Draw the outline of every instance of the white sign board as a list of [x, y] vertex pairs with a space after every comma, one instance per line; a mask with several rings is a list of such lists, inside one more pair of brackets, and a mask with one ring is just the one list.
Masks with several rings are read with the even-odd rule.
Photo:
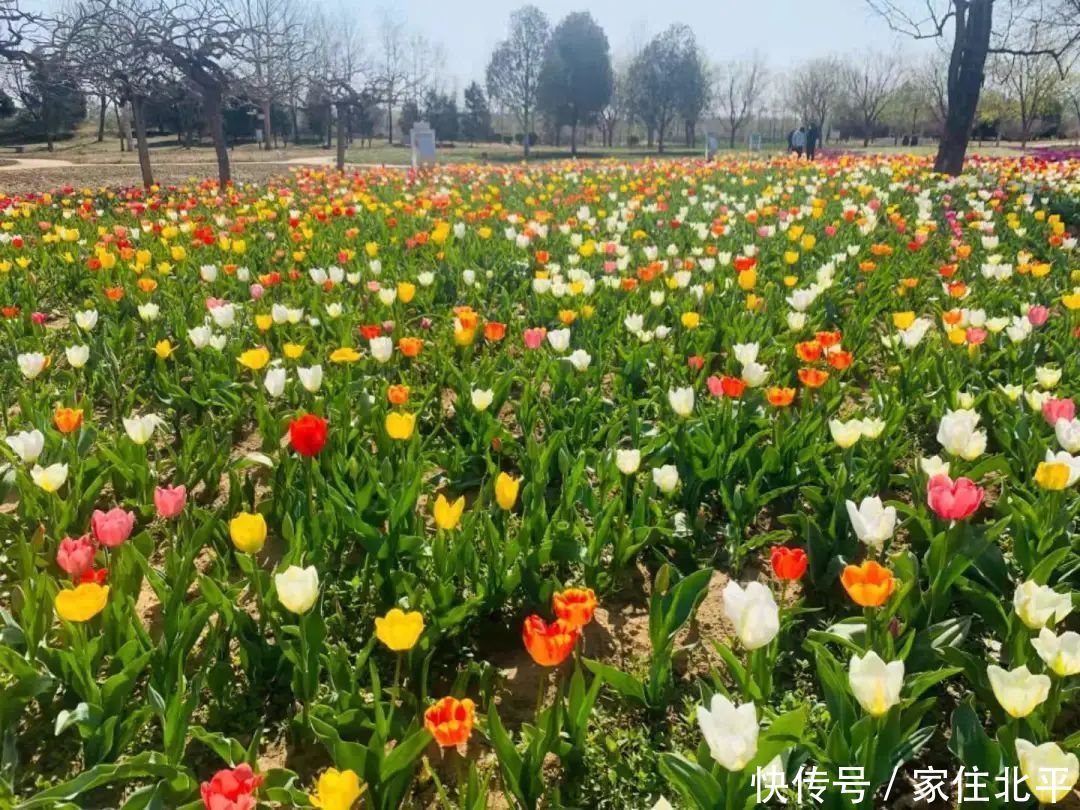
[[410, 142], [412, 153], [412, 164], [415, 169], [418, 165], [434, 163], [436, 156], [436, 146], [435, 133], [427, 122], [419, 121], [413, 125], [410, 134]]

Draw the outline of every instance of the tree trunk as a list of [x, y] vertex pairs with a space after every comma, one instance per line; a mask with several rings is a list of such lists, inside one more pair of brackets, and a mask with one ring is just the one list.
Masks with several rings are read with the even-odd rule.
[[966, 7], [956, 7], [954, 40], [949, 62], [947, 83], [948, 105], [943, 135], [939, 143], [935, 166], [936, 171], [956, 176], [961, 174], [982, 85], [992, 26], [992, 0], [970, 0]]
[[348, 115], [348, 111], [344, 104], [337, 104], [337, 124], [336, 147], [336, 167], [339, 172], [343, 172], [345, 166], [346, 144], [346, 126]]
[[524, 110], [523, 121], [524, 127], [523, 140], [524, 158], [528, 160], [530, 153], [530, 128], [530, 110], [526, 107]]
[[144, 186], [148, 188], [154, 184], [147, 137], [143, 99], [136, 97], [131, 100], [132, 118], [136, 136], [136, 142], [141, 173]]
[[217, 88], [208, 88], [203, 90], [203, 99], [206, 110], [208, 128], [209, 128], [217, 159], [220, 186], [223, 188], [231, 182], [231, 175], [229, 157], [224, 128], [221, 91]]
[[272, 141], [271, 102], [268, 99], [263, 102], [262, 108], [264, 125], [263, 127], [264, 149], [269, 150], [273, 149]]
[[387, 140], [389, 145], [393, 145], [393, 88], [391, 85], [388, 89], [387, 100], [387, 133], [388, 131]]
[[577, 131], [577, 123], [576, 121], [571, 124], [571, 157], [577, 157], [577, 147], [576, 149], [577, 141], [576, 137]]
[[100, 96], [99, 121], [98, 125], [97, 142], [100, 143], [104, 141], [105, 128], [107, 108], [107, 95], [103, 92]]
[[291, 104], [291, 116], [293, 132], [293, 140], [295, 145], [300, 146], [300, 133], [298, 123], [298, 111], [294, 100]]
[[729, 142], [729, 148], [733, 150], [736, 148], [737, 131], [736, 127], [732, 126], [730, 131]]

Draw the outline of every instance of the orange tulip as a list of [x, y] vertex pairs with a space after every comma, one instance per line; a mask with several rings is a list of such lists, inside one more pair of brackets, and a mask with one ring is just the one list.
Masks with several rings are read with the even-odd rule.
[[817, 388], [822, 386], [829, 378], [829, 372], [823, 370], [812, 368], [801, 368], [798, 372], [798, 376], [803, 385], [812, 388]]
[[405, 357], [413, 358], [419, 355], [423, 347], [423, 339], [412, 337], [404, 337], [399, 340], [398, 346], [400, 350]]
[[409, 399], [410, 389], [408, 385], [395, 384], [388, 387], [387, 394], [387, 399], [393, 405], [397, 406], [404, 405]]
[[846, 566], [842, 574], [841, 581], [846, 591], [855, 603], [864, 607], [878, 607], [884, 604], [895, 590], [896, 582], [891, 571], [873, 560], [868, 560], [858, 566], [852, 565]]
[[459, 700], [453, 697], [444, 697], [425, 711], [425, 727], [441, 747], [454, 747], [464, 744], [470, 736], [474, 722], [475, 705], [471, 699]]
[[838, 329], [833, 331], [820, 331], [816, 333], [815, 340], [819, 343], [826, 349], [831, 348], [840, 344], [842, 338], [842, 334]]
[[580, 635], [580, 630], [560, 618], [548, 625], [540, 616], [532, 615], [525, 620], [523, 627], [523, 639], [525, 647], [535, 662], [543, 666], [558, 666], [569, 656]]
[[58, 407], [54, 414], [54, 425], [63, 433], [71, 433], [77, 431], [81, 426], [83, 422], [83, 410], [65, 407]]
[[795, 347], [796, 353], [800, 360], [807, 363], [815, 361], [820, 357], [823, 349], [822, 344], [815, 340], [798, 342]]
[[593, 590], [588, 588], [570, 588], [555, 593], [553, 599], [553, 608], [557, 617], [572, 627], [577, 628], [583, 627], [592, 621], [597, 602], [596, 596]]
[[793, 401], [796, 393], [794, 388], [778, 387], [769, 387], [766, 395], [768, 402], [775, 407], [784, 407], [789, 406]]
[[487, 340], [493, 342], [502, 340], [506, 334], [506, 324], [497, 322], [487, 322], [484, 327], [484, 335]]
[[848, 351], [838, 350], [830, 353], [827, 357], [828, 364], [837, 370], [843, 370], [848, 368], [851, 364], [853, 360], [853, 355]]

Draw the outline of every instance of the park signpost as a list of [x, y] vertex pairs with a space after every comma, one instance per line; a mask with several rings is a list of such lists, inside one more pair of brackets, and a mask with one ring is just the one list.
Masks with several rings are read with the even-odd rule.
[[417, 168], [422, 165], [434, 163], [436, 156], [436, 146], [435, 133], [428, 123], [423, 121], [418, 121], [413, 126], [410, 133], [410, 142], [412, 154], [412, 168]]

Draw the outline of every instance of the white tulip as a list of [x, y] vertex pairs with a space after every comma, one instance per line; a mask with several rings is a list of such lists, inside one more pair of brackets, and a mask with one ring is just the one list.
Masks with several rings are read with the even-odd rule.
[[589, 367], [591, 363], [591, 356], [584, 350], [578, 349], [570, 354], [568, 359], [571, 364], [577, 371], [582, 372], [586, 371]]
[[128, 436], [134, 443], [141, 446], [147, 443], [153, 435], [154, 431], [162, 422], [161, 417], [155, 414], [147, 414], [145, 415], [122, 419], [123, 425]]
[[885, 421], [879, 418], [867, 418], [860, 420], [860, 428], [863, 438], [871, 440], [877, 439], [881, 434], [885, 427]]
[[1048, 586], [1038, 584], [1031, 580], [1027, 580], [1017, 587], [1014, 593], [1013, 605], [1016, 613], [1027, 627], [1034, 630], [1063, 621], [1072, 610], [1072, 600], [1070, 595], [1058, 593]]
[[65, 349], [65, 355], [69, 364], [74, 368], [78, 369], [84, 367], [88, 361], [89, 357], [89, 347], [85, 345], [73, 345]]
[[754, 650], [769, 644], [779, 631], [779, 610], [770, 590], [759, 582], [753, 581], [746, 584], [744, 589], [732, 580], [723, 589], [723, 613], [734, 626], [737, 637], [747, 650]]
[[903, 661], [894, 661], [887, 664], [875, 652], [870, 651], [861, 658], [855, 655], [851, 659], [849, 669], [849, 684], [856, 699], [864, 710], [872, 716], [877, 717], [882, 715], [899, 702], [904, 680], [905, 667]]
[[339, 303], [336, 302], [327, 304], [325, 308], [327, 315], [331, 320], [336, 319], [341, 316], [343, 312], [343, 306]]
[[700, 729], [714, 760], [729, 771], [742, 771], [757, 754], [759, 728], [755, 705], [751, 702], [736, 706], [722, 694], [715, 694], [709, 708], [698, 706], [696, 712]]
[[297, 374], [302, 386], [309, 392], [314, 393], [320, 389], [323, 378], [323, 370], [321, 365], [317, 364], [310, 367], [297, 369]]
[[633, 475], [639, 469], [641, 458], [641, 454], [639, 450], [635, 449], [617, 449], [615, 458], [617, 468], [625, 475]]
[[23, 431], [7, 437], [5, 441], [14, 453], [25, 463], [31, 464], [36, 462], [42, 453], [44, 446], [44, 434], [39, 430], [35, 429], [30, 431]]
[[1080, 778], [1080, 760], [1075, 754], [1067, 753], [1055, 743], [1049, 742], [1037, 746], [1019, 737], [1015, 744], [1020, 773], [1026, 778], [1025, 786], [1034, 796], [1040, 804], [1053, 804], [1066, 799]]
[[949, 475], [950, 467], [950, 462], [942, 460], [938, 455], [921, 458], [919, 463], [922, 470], [928, 477], [932, 478], [940, 474]]
[[271, 397], [276, 398], [282, 395], [287, 378], [286, 369], [278, 367], [269, 369], [266, 374], [264, 380], [264, 388]]
[[491, 404], [493, 400], [493, 390], [489, 389], [472, 389], [471, 394], [471, 401], [474, 408], [479, 411], [485, 411]]
[[39, 352], [30, 352], [17, 355], [17, 364], [24, 377], [28, 379], [33, 379], [37, 377], [46, 366], [47, 360], [45, 355]]
[[987, 675], [996, 699], [1009, 715], [1015, 718], [1027, 717], [1048, 698], [1052, 682], [1048, 676], [1040, 674], [1032, 674], [1027, 666], [1021, 666], [1009, 671], [995, 665], [989, 665], [987, 669]]
[[276, 574], [274, 579], [279, 601], [289, 611], [296, 614], [306, 613], [315, 603], [318, 597], [319, 587], [319, 579], [317, 571], [313, 565], [302, 569], [294, 565], [289, 567], [282, 573]]
[[950, 454], [970, 461], [982, 455], [986, 448], [987, 436], [985, 432], [976, 429], [980, 417], [977, 412], [969, 410], [960, 410], [956, 411], [947, 411], [939, 424], [937, 440]]
[[624, 326], [630, 333], [636, 335], [643, 329], [644, 323], [644, 317], [639, 314], [629, 314], [624, 319]]
[[1059, 368], [1053, 368], [1039, 365], [1036, 369], [1036, 378], [1039, 385], [1045, 390], [1050, 390], [1057, 386], [1061, 379], [1063, 371]]
[[756, 362], [760, 348], [759, 344], [755, 342], [756, 343], [736, 344], [732, 347], [732, 351], [735, 358], [741, 365], [747, 365]]
[[1061, 418], [1056, 421], [1055, 426], [1055, 434], [1060, 446], [1066, 451], [1070, 453], [1080, 453], [1080, 419], [1075, 418], [1068, 420]]
[[187, 336], [196, 349], [201, 349], [206, 347], [209, 343], [212, 337], [212, 332], [209, 326], [203, 326], [195, 327], [188, 330]]
[[549, 331], [546, 336], [551, 348], [558, 353], [563, 353], [569, 348], [570, 334], [570, 330], [566, 328]]
[[385, 306], [389, 306], [393, 304], [397, 297], [397, 292], [396, 288], [390, 287], [384, 287], [379, 289], [377, 296], [380, 302]]
[[143, 321], [150, 322], [155, 320], [159, 317], [160, 309], [158, 305], [152, 302], [147, 302], [137, 307], [138, 314]]
[[858, 506], [851, 500], [846, 501], [847, 512], [853, 529], [859, 539], [872, 548], [879, 550], [883, 547], [885, 541], [891, 538], [895, 530], [897, 513], [895, 507], [884, 507], [880, 497], [864, 497]]
[[389, 361], [393, 352], [393, 341], [388, 336], [379, 336], [370, 339], [369, 344], [370, 351], [373, 358], [380, 363], [385, 363]]
[[856, 419], [845, 422], [837, 419], [831, 419], [828, 424], [831, 436], [837, 445], [845, 450], [857, 443], [862, 436], [862, 428], [861, 421]]
[[766, 382], [770, 374], [769, 370], [763, 365], [755, 361], [752, 361], [742, 366], [741, 378], [746, 384], [752, 388], [760, 387]]
[[429, 271], [424, 271], [419, 273], [417, 279], [418, 284], [422, 287], [429, 287], [435, 282], [435, 276], [433, 272]]
[[56, 463], [44, 468], [35, 464], [31, 471], [31, 477], [34, 483], [45, 492], [52, 493], [61, 488], [65, 482], [68, 474], [68, 464]]
[[665, 494], [673, 492], [679, 483], [679, 475], [676, 465], [668, 464], [653, 469], [652, 474], [653, 480], [658, 489]]
[[1067, 677], [1080, 674], [1080, 634], [1070, 631], [1057, 635], [1049, 628], [1043, 627], [1036, 638], [1031, 639], [1032, 645], [1045, 664], [1059, 677]]
[[200, 277], [204, 282], [211, 283], [216, 280], [218, 273], [217, 267], [213, 265], [204, 265], [200, 267]]
[[689, 387], [681, 387], [683, 388], [669, 389], [668, 396], [669, 403], [672, 409], [678, 416], [685, 417], [689, 417], [693, 410], [695, 402], [695, 397], [694, 390]]
[[75, 320], [78, 327], [84, 331], [92, 331], [98, 322], [99, 315], [97, 310], [90, 310], [80, 311], [75, 313]]

